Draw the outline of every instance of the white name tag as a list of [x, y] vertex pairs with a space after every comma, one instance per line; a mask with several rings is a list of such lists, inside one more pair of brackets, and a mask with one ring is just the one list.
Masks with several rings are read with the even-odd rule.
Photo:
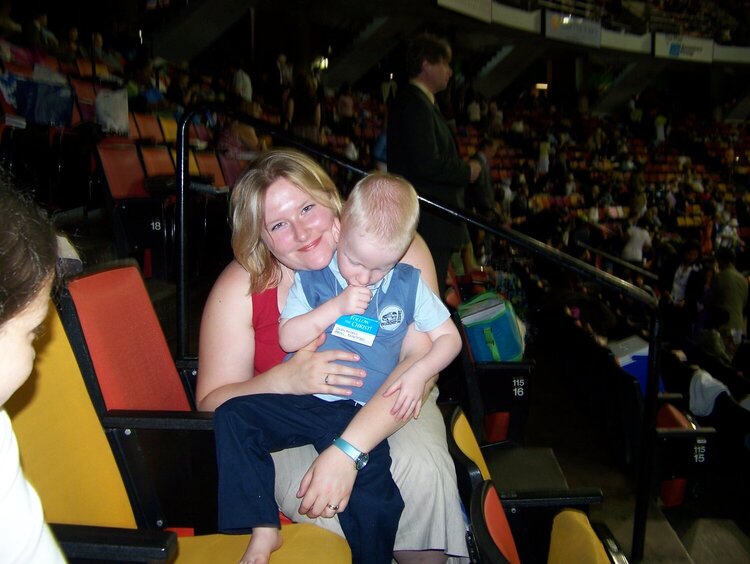
[[368, 346], [372, 346], [379, 329], [379, 323], [377, 319], [367, 317], [360, 315], [340, 316], [333, 328], [332, 334], [343, 339], [359, 343]]

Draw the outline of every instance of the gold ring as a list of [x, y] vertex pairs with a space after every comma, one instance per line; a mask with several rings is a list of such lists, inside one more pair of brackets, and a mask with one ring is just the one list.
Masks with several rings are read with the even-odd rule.
[[339, 507], [339, 505], [335, 505], [327, 504], [327, 507], [335, 512], [336, 511], [338, 511]]

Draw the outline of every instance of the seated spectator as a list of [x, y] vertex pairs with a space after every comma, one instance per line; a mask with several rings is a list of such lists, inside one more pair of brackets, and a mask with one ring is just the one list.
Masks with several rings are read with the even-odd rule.
[[709, 307], [707, 310], [704, 328], [698, 334], [696, 338], [696, 344], [702, 351], [711, 356], [715, 357], [728, 366], [732, 365], [732, 356], [727, 350], [724, 337], [719, 329], [725, 327], [729, 321], [729, 314], [727, 310], [719, 307]]
[[748, 279], [735, 268], [735, 253], [730, 249], [722, 248], [717, 251], [716, 256], [719, 271], [714, 275], [707, 297], [707, 304], [725, 309], [729, 315], [729, 319], [724, 327], [733, 337], [727, 344], [730, 354], [733, 354], [743, 337], [747, 332], [747, 325], [746, 314], [748, 303]]
[[747, 397], [739, 398], [739, 402], [733, 397], [726, 385], [704, 370], [697, 367], [691, 379], [689, 390], [689, 403], [690, 411], [699, 417], [706, 417], [706, 424], [714, 427], [718, 432], [722, 447], [736, 453], [739, 450], [750, 451], [750, 412], [747, 407], [750, 403]]
[[249, 75], [244, 69], [244, 61], [241, 57], [240, 59], [230, 64], [230, 70], [232, 78], [231, 89], [232, 95], [236, 98], [240, 111], [250, 114], [252, 110], [253, 89], [251, 79]]
[[46, 11], [42, 10], [36, 10], [33, 17], [25, 29], [25, 38], [26, 44], [30, 49], [49, 54], [57, 54], [59, 45], [58, 41], [54, 34], [47, 28], [48, 22], [48, 17]]
[[638, 218], [637, 213], [631, 212], [630, 220], [631, 224], [627, 229], [625, 236], [625, 243], [622, 252], [623, 259], [640, 267], [644, 267], [644, 251], [650, 248], [652, 243], [651, 236], [648, 230], [648, 223], [642, 218]]
[[122, 56], [114, 50], [105, 49], [103, 35], [99, 32], [94, 32], [92, 35], [92, 43], [93, 55], [96, 61], [105, 64], [113, 74], [122, 74], [124, 71], [124, 61]]
[[221, 97], [214, 88], [213, 85], [214, 80], [213, 77], [209, 75], [205, 75], [200, 78], [200, 80], [197, 84], [197, 103], [211, 103], [219, 101]]
[[664, 319], [665, 338], [678, 343], [688, 337], [692, 336], [692, 329], [698, 313], [699, 305], [704, 298], [706, 274], [699, 261], [700, 257], [700, 244], [694, 240], [690, 240], [684, 246], [682, 252], [682, 262], [673, 269], [666, 269], [666, 280], [662, 281], [663, 289], [668, 292], [669, 302]]
[[643, 217], [646, 224], [646, 228], [653, 234], [657, 233], [661, 230], [662, 226], [662, 222], [659, 217], [658, 208], [656, 205], [651, 205], [653, 206], [648, 207]]
[[9, 0], [3, 0], [0, 4], [0, 35], [10, 39], [20, 36], [23, 30], [22, 25], [13, 20], [11, 16], [12, 8], [12, 2]]
[[171, 80], [166, 93], [166, 99], [173, 104], [179, 109], [185, 109], [195, 104], [198, 97], [198, 90], [197, 85], [191, 84], [189, 72], [181, 69]]
[[291, 126], [292, 132], [297, 136], [319, 144], [321, 143], [321, 131], [322, 109], [321, 102], [317, 94], [317, 82], [311, 72], [304, 72], [297, 77], [291, 94], [287, 102], [286, 123]]
[[355, 132], [356, 119], [354, 98], [352, 92], [351, 86], [348, 82], [344, 82], [341, 87], [338, 94], [337, 101], [336, 111], [338, 119], [338, 126], [339, 132], [353, 140], [356, 137]]
[[503, 122], [503, 111], [498, 106], [497, 101], [493, 100], [489, 103], [488, 110], [488, 122], [487, 135], [491, 137], [499, 137], [502, 135], [504, 127]]
[[481, 119], [481, 114], [480, 95], [476, 94], [469, 103], [467, 107], [467, 116], [468, 120], [472, 125], [479, 126]]
[[729, 214], [725, 212], [724, 219], [725, 222], [717, 232], [716, 241], [716, 248], [719, 249], [725, 248], [736, 252], [743, 248], [745, 244], [740, 237], [738, 233], [739, 224], [737, 218], [732, 218]]
[[59, 57], [63, 60], [69, 62], [74, 62], [79, 58], [85, 57], [85, 53], [82, 49], [79, 43], [79, 32], [77, 27], [73, 26], [69, 28], [66, 41], [60, 46]]
[[217, 147], [225, 179], [228, 186], [232, 186], [244, 168], [244, 164], [254, 156], [260, 145], [255, 129], [251, 126], [235, 120], [229, 120], [223, 125], [217, 139]]
[[135, 66], [134, 74], [132, 78], [127, 84], [129, 107], [132, 111], [141, 112], [150, 112], [169, 107], [169, 103], [159, 88], [155, 76], [153, 62], [151, 59], [141, 56]]

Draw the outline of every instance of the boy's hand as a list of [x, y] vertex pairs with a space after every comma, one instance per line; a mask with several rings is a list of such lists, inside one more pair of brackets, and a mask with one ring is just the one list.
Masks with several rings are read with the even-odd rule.
[[407, 371], [394, 382], [389, 387], [383, 394], [384, 398], [390, 396], [398, 392], [398, 395], [390, 413], [397, 419], [404, 421], [409, 419], [413, 416], [416, 420], [420, 413], [424, 392], [425, 383], [415, 375], [408, 377], [409, 371]]
[[352, 286], [348, 286], [340, 295], [336, 297], [340, 315], [363, 314], [366, 310], [370, 302], [373, 293], [366, 287]]

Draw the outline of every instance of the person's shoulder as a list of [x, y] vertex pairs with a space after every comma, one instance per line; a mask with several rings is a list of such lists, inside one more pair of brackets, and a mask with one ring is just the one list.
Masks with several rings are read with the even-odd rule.
[[419, 276], [420, 271], [418, 268], [410, 264], [401, 262], [399, 263], [393, 268], [394, 274], [397, 273], [409, 275], [415, 273]]
[[219, 292], [223, 295], [240, 295], [245, 296], [249, 295], [249, 291], [251, 279], [249, 274], [236, 260], [232, 260], [225, 268], [219, 276], [212, 289], [212, 293]]
[[405, 106], [419, 103], [423, 105], [429, 105], [429, 101], [421, 90], [416, 86], [414, 84], [408, 83], [399, 91], [394, 100], [394, 106]]

